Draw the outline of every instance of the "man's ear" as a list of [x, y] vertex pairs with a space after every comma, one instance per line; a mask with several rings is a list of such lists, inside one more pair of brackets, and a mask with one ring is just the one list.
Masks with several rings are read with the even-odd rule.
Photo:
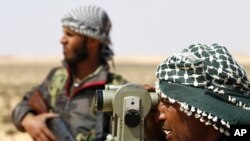
[[99, 56], [99, 51], [100, 53], [99, 49], [100, 51], [100, 42], [97, 40], [92, 38], [88, 38], [87, 42], [88, 46], [87, 46], [89, 54], [92, 54], [93, 56], [97, 56], [95, 55]]
[[92, 38], [88, 38], [87, 40], [88, 46], [91, 48], [89, 49], [98, 48], [100, 45], [100, 41], [96, 39]]

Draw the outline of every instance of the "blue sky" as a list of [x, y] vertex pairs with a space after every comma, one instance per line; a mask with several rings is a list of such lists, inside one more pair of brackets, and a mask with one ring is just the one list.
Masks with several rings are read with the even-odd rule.
[[60, 20], [65, 13], [72, 8], [85, 4], [94, 4], [103, 7], [108, 13], [111, 19], [113, 27], [111, 34], [114, 52], [118, 55], [125, 56], [129, 55], [150, 56], [163, 56], [178, 52], [193, 43], [203, 43], [207, 44], [218, 43], [227, 47], [229, 51], [235, 54], [244, 54], [248, 55], [250, 52], [250, 1], [248, 0], [49, 0], [0, 0], [0, 55], [18, 55], [41, 56], [58, 56], [62, 55], [62, 48], [59, 42], [62, 32]]

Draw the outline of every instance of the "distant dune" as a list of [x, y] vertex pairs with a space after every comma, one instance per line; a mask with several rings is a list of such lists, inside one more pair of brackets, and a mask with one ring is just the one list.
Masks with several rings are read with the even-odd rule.
[[[57, 63], [61, 61], [62, 59], [62, 57], [43, 57], [19, 56], [0, 56], [0, 64], [27, 64], [44, 63]], [[158, 57], [160, 56], [155, 57], [149, 56], [151, 57], [145, 56], [131, 56], [127, 57], [123, 56], [125, 57], [114, 57], [114, 59], [115, 63], [130, 64], [157, 64], [163, 61], [166, 57]]]
[[243, 65], [250, 65], [250, 55], [233, 55], [238, 62]]
[[[22, 56], [0, 56], [0, 64], [26, 64], [45, 63], [58, 63], [61, 61], [62, 57], [57, 57], [59, 56], [53, 57], [40, 57]], [[117, 56], [114, 58], [115, 62], [115, 63], [128, 64], [158, 64], [160, 63], [168, 57], [169, 56]], [[250, 63], [250, 55], [233, 55], [238, 62], [243, 65], [249, 65]]]

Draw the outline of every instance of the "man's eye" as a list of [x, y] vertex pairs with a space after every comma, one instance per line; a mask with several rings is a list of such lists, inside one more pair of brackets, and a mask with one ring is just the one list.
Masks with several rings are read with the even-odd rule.
[[76, 34], [74, 32], [68, 31], [64, 31], [64, 34], [68, 36], [74, 36]]
[[161, 99], [162, 103], [165, 104], [171, 104], [168, 99], [162, 98]]
[[160, 107], [165, 106], [166, 106], [166, 103], [165, 102], [161, 102], [160, 105]]
[[69, 36], [73, 36], [73, 34], [69, 32], [66, 32], [66, 35]]
[[173, 105], [168, 99], [164, 99], [163, 101], [162, 99], [162, 105], [161, 106], [169, 107], [169, 106]]

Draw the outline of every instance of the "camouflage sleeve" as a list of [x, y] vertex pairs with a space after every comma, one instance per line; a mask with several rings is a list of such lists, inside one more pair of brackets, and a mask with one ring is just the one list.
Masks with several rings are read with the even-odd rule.
[[108, 84], [116, 85], [120, 85], [128, 83], [128, 81], [121, 76], [121, 75], [113, 73], [109, 73], [108, 80]]
[[42, 93], [44, 98], [47, 99], [50, 97], [48, 95], [45, 91], [44, 93], [44, 88], [45, 88], [49, 80], [53, 74], [55, 72], [56, 68], [54, 70], [53, 68], [47, 76], [45, 80], [39, 85], [33, 88], [29, 91], [27, 92], [23, 98], [15, 107], [12, 111], [11, 115], [12, 119], [13, 122], [16, 127], [19, 131], [25, 131], [21, 124], [21, 122], [25, 116], [26, 115], [29, 113], [34, 113], [35, 115], [35, 111], [28, 105], [28, 101], [30, 97], [33, 93], [34, 91], [38, 90]]
[[34, 110], [30, 107], [28, 105], [28, 100], [30, 96], [31, 95], [33, 90], [37, 89], [38, 88], [33, 88], [31, 91], [27, 92], [27, 93], [23, 98], [21, 102], [19, 102], [17, 106], [13, 109], [12, 114], [12, 120], [17, 129], [21, 131], [24, 131], [24, 129], [21, 125], [21, 122], [23, 118], [24, 118], [26, 114], [30, 113], [34, 113]]

